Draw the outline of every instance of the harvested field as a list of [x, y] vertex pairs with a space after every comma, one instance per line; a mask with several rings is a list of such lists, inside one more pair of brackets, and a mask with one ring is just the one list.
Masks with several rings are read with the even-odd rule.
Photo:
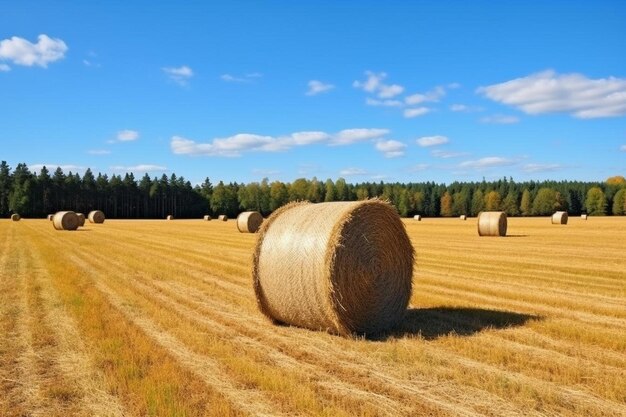
[[401, 327], [374, 340], [342, 337], [304, 329], [272, 325], [258, 310], [251, 281], [252, 253], [257, 235], [239, 233], [233, 221], [179, 220], [175, 222], [107, 220], [103, 226], [89, 224], [73, 233], [57, 233], [47, 220], [0, 221], [0, 416], [250, 416], [383, 416], [387, 415], [470, 416], [624, 416], [626, 407], [626, 218], [591, 217], [588, 221], [571, 217], [568, 227], [554, 228], [546, 218], [508, 218], [508, 236], [492, 240], [478, 237], [475, 220], [442, 219], [404, 220], [417, 255], [411, 307]]

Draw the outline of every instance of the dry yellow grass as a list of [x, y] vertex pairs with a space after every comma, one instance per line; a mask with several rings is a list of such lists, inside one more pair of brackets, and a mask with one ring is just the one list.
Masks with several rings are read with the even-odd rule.
[[556, 229], [543, 219], [510, 218], [507, 238], [483, 239], [477, 236], [475, 220], [433, 219], [405, 221], [418, 257], [411, 308], [401, 328], [376, 340], [351, 339], [296, 328], [272, 326], [258, 311], [251, 284], [251, 255], [256, 235], [241, 234], [228, 222], [176, 221], [106, 221], [106, 227], [88, 226], [74, 233], [56, 233], [46, 220], [0, 221], [0, 416], [144, 416], [314, 415], [318, 416], [449, 415], [505, 415], [626, 416], [626, 218], [570, 219], [569, 227]]

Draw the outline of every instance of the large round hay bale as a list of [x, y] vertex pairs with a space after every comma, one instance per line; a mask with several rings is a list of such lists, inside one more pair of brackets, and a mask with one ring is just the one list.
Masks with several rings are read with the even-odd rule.
[[588, 215], [586, 214], [582, 214], [581, 217], [582, 220], [586, 220], [588, 219]]
[[462, 215], [458, 218], [460, 218], [460, 220], [465, 221], [467, 220], [467, 216], [466, 215]]
[[219, 215], [218, 218], [219, 221], [227, 221], [228, 219], [227, 215]]
[[94, 223], [99, 224], [104, 223], [105, 219], [105, 216], [103, 212], [99, 210], [93, 210], [95, 211], [91, 211], [88, 215], [88, 219], [90, 223]]
[[82, 213], [76, 213], [77, 216], [79, 221], [79, 227], [83, 227], [85, 223], [85, 215]]
[[174, 219], [174, 216], [172, 215], [167, 215], [166, 217], [166, 221], [167, 220], [169, 221]]
[[507, 216], [505, 212], [481, 212], [478, 216], [478, 232], [479, 236], [506, 236], [507, 228]]
[[203, 220], [207, 221], [211, 221], [212, 219], [210, 215], [204, 215], [203, 218]]
[[419, 221], [423, 220], [422, 219], [421, 215], [416, 215], [412, 218], [414, 218], [414, 220]]
[[253, 211], [243, 212], [239, 214], [236, 221], [238, 230], [243, 233], [256, 233], [259, 229], [263, 221], [263, 217], [259, 212]]
[[47, 219], [48, 221], [52, 221], [54, 216], [54, 214], [49, 214], [48, 216], [47, 214]]
[[275, 211], [262, 225], [253, 258], [253, 283], [259, 308], [267, 316], [276, 322], [344, 335], [355, 334], [375, 334], [397, 325], [404, 317], [411, 293], [414, 251], [403, 224], [395, 209], [389, 204], [379, 200], [366, 200], [355, 202], [337, 202], [314, 204], [305, 202], [291, 203]]
[[53, 218], [53, 225], [56, 230], [76, 230], [79, 226], [79, 219], [76, 213], [72, 211], [60, 211], [55, 214]]
[[19, 214], [12, 214], [11, 216], [11, 220], [14, 221], [20, 221], [21, 217]]
[[557, 224], [566, 225], [568, 222], [568, 213], [564, 211], [556, 211], [552, 216], [551, 220], [552, 224]]

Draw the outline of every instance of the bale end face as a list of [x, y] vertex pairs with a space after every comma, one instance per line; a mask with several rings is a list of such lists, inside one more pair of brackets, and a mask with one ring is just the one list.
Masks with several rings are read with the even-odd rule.
[[479, 236], [506, 236], [507, 228], [507, 217], [505, 212], [480, 212], [477, 223]]
[[85, 215], [82, 213], [76, 213], [79, 221], [79, 227], [83, 227], [85, 223]]
[[248, 212], [243, 212], [238, 215], [237, 220], [237, 227], [240, 233], [256, 233], [259, 229], [263, 221], [262, 215], [258, 212], [254, 211]]
[[11, 216], [11, 220], [15, 222], [19, 221], [21, 220], [21, 216], [18, 214], [12, 214]]
[[53, 218], [53, 227], [57, 230], [76, 230], [79, 226], [79, 219], [76, 213], [72, 211], [62, 211], [56, 213]]

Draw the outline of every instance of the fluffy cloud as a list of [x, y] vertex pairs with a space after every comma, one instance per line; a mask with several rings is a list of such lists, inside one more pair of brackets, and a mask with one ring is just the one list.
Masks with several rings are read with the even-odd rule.
[[190, 67], [184, 65], [180, 67], [165, 67], [161, 70], [173, 81], [182, 86], [187, 85], [189, 80], [193, 77], [194, 73]]
[[382, 100], [374, 99], [369, 97], [367, 98], [366, 99], [366, 104], [372, 106], [393, 107], [402, 107], [403, 105], [402, 101], [396, 100]]
[[497, 115], [487, 116], [480, 119], [481, 122], [487, 124], [514, 124], [519, 122], [521, 120], [515, 116], [505, 115], [501, 115]]
[[107, 155], [111, 154], [111, 150], [95, 149], [93, 150], [88, 150], [87, 153], [91, 155]]
[[387, 78], [387, 74], [383, 72], [379, 73], [375, 73], [370, 71], [366, 71], [366, 80], [361, 82], [357, 81], [353, 81], [353, 87], [361, 89], [369, 93], [375, 94], [382, 99], [390, 99], [404, 92], [404, 87], [397, 84], [386, 84], [382, 81]]
[[446, 159], [455, 158], [467, 155], [466, 153], [460, 152], [455, 152], [440, 150], [441, 149], [436, 149], [431, 151], [431, 153], [434, 157], [439, 158]]
[[359, 168], [352, 167], [341, 170], [339, 173], [342, 176], [360, 176], [367, 175], [368, 173], [365, 169]]
[[405, 102], [409, 105], [414, 105], [423, 103], [428, 102], [438, 102], [445, 94], [445, 89], [439, 85], [432, 90], [426, 93], [419, 93], [408, 96], [405, 98]]
[[394, 140], [382, 140], [377, 142], [375, 147], [379, 151], [383, 153], [386, 158], [393, 158], [403, 156], [405, 152], [407, 145], [401, 142]]
[[168, 171], [167, 167], [158, 165], [150, 164], [138, 164], [140, 165], [128, 166], [111, 166], [110, 169], [115, 172], [140, 172], [144, 173], [157, 172], [163, 172]]
[[559, 164], [546, 164], [530, 163], [523, 166], [522, 169], [523, 171], [528, 173], [547, 172], [557, 171], [563, 168], [563, 166]]
[[581, 74], [558, 74], [554, 71], [549, 70], [502, 83], [479, 88], [477, 92], [484, 95], [494, 101], [512, 106], [530, 114], [559, 113], [568, 113], [577, 118], [585, 119], [621, 116], [626, 114], [626, 79], [612, 77], [596, 79], [590, 79]]
[[419, 107], [417, 108], [409, 108], [404, 110], [403, 114], [405, 118], [413, 118], [424, 115], [430, 112], [431, 111], [429, 108], [425, 107]]
[[242, 76], [235, 76], [227, 73], [221, 75], [220, 78], [221, 79], [226, 82], [237, 82], [241, 83], [252, 82], [254, 79], [262, 77], [262, 74], [258, 73], [251, 73], [245, 74]]
[[117, 140], [120, 141], [125, 142], [134, 141], [138, 139], [139, 137], [139, 132], [134, 130], [122, 130], [117, 133]]
[[321, 93], [327, 92], [335, 88], [335, 86], [331, 84], [323, 83], [322, 81], [316, 80], [312, 80], [308, 82], [308, 90], [305, 94], [309, 96], [312, 96], [317, 95]]
[[510, 166], [515, 164], [517, 162], [515, 160], [502, 157], [492, 156], [494, 157], [485, 157], [477, 160], [473, 160], [465, 161], [459, 164], [459, 168], [480, 170], [495, 167]]
[[449, 107], [451, 111], [456, 112], [465, 112], [463, 113], [479, 112], [483, 110], [481, 107], [475, 106], [470, 106], [462, 104], [453, 104]]
[[449, 139], [445, 136], [438, 135], [434, 136], [429, 136], [418, 138], [416, 141], [419, 146], [424, 147], [428, 147], [440, 145], [444, 144], [449, 142]]
[[333, 134], [317, 131], [296, 132], [291, 134], [277, 137], [243, 133], [224, 138], [217, 138], [208, 143], [199, 143], [193, 140], [177, 136], [172, 137], [170, 145], [173, 153], [177, 154], [215, 156], [234, 157], [240, 156], [243, 152], [255, 151], [272, 152], [287, 150], [296, 146], [302, 146], [317, 143], [325, 143], [336, 146], [381, 138], [390, 132], [386, 129], [347, 129]]
[[[38, 36], [38, 43], [32, 43], [25, 39], [15, 36], [11, 38], [0, 41], [0, 61], [9, 61], [16, 65], [27, 66], [38, 66], [46, 68], [48, 64], [64, 58], [68, 48], [63, 40], [51, 38], [44, 34]], [[7, 71], [8, 65], [2, 63], [3, 71]]]

